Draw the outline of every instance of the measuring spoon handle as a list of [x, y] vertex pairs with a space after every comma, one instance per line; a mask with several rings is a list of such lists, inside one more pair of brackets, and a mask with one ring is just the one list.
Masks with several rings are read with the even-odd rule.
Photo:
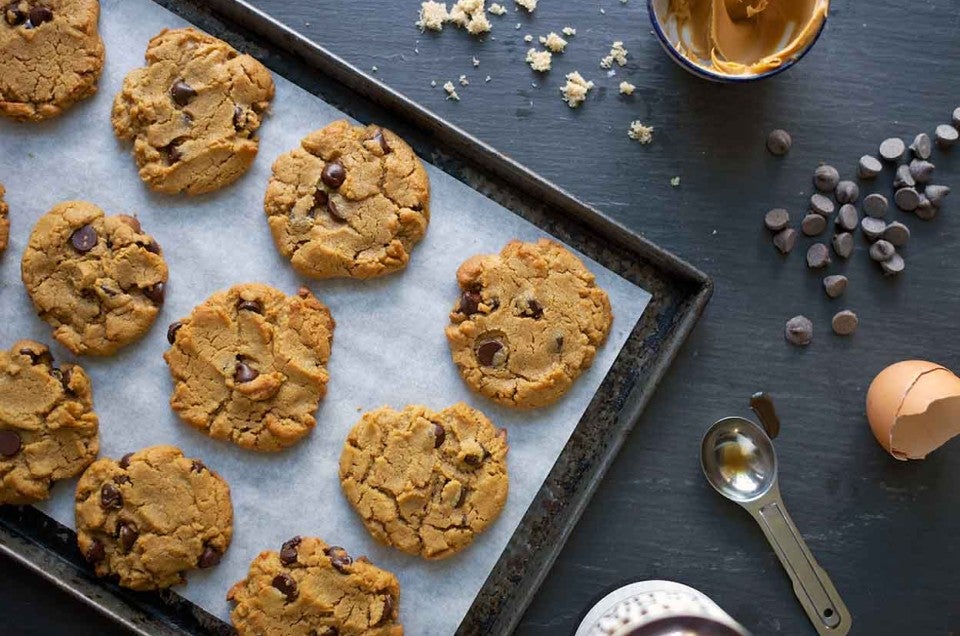
[[793, 583], [795, 593], [819, 635], [842, 636], [850, 631], [852, 618], [847, 608], [829, 577], [813, 557], [784, 506], [778, 491], [766, 499], [761, 505], [749, 511], [757, 521]]

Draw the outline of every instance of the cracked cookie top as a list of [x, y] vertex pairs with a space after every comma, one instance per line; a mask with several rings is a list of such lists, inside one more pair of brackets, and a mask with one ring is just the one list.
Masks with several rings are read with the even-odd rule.
[[214, 294], [194, 309], [190, 316], [169, 326], [168, 339], [172, 346], [164, 355], [175, 384], [170, 404], [184, 421], [217, 439], [230, 441], [242, 447], [259, 451], [277, 451], [293, 445], [313, 429], [319, 402], [325, 394], [328, 377], [326, 366], [330, 354], [335, 323], [326, 307], [304, 287], [291, 297], [265, 284], [240, 284]]
[[37, 121], [57, 116], [73, 104], [95, 93], [104, 60], [104, 47], [98, 32], [99, 4], [98, 0], [0, 0], [0, 113], [14, 119]]
[[411, 148], [391, 131], [377, 126], [353, 126], [341, 119], [305, 137], [298, 148], [278, 158], [273, 166], [273, 174], [265, 196], [265, 209], [276, 246], [300, 274], [315, 278], [348, 277], [364, 279], [391, 273], [406, 267], [412, 247], [425, 235], [429, 219], [429, 181], [424, 167]]
[[153, 323], [164, 300], [168, 271], [160, 246], [151, 236], [143, 232], [138, 219], [128, 215], [105, 216], [101, 209], [89, 202], [69, 201], [57, 205], [39, 219], [32, 232], [22, 258], [21, 269], [23, 281], [40, 317], [54, 327], [54, 337], [75, 354], [109, 355], [141, 337]]
[[120, 585], [136, 590], [149, 590], [165, 588], [185, 581], [184, 573], [192, 569], [214, 567], [228, 548], [232, 534], [232, 506], [228, 484], [199, 460], [186, 458], [180, 450], [171, 446], [154, 446], [125, 456], [118, 461], [106, 458], [94, 462], [80, 478], [76, 493], [76, 524], [79, 549], [98, 576], [117, 575]]
[[10, 225], [8, 217], [9, 208], [4, 199], [5, 191], [4, 185], [0, 184], [0, 255], [5, 251], [9, 237], [9, 229]]
[[537, 243], [509, 242], [498, 255], [479, 255], [471, 257], [460, 266], [456, 277], [462, 294], [450, 316], [451, 323], [446, 332], [454, 361], [471, 389], [503, 405], [519, 408], [541, 407], [555, 402], [567, 391], [582, 371], [591, 365], [597, 349], [606, 339], [612, 324], [612, 311], [607, 293], [595, 285], [595, 279], [578, 258], [558, 243], [541, 238]]
[[403, 636], [403, 629], [399, 622], [399, 583], [394, 575], [373, 565], [366, 557], [353, 558], [341, 547], [327, 545], [322, 539], [296, 536], [284, 543], [278, 551], [264, 551], [253, 560], [247, 578], [235, 584], [226, 597], [236, 605], [230, 617], [240, 636], [266, 635], [367, 636]]
[[76, 476], [94, 460], [98, 452], [98, 418], [94, 412], [90, 380], [81, 367], [70, 364], [56, 366], [48, 348], [39, 342], [24, 340], [14, 343], [9, 351], [0, 351], [0, 504], [24, 505], [47, 499], [53, 482]]
[[153, 190], [170, 194], [184, 192], [193, 195], [217, 190], [233, 182], [248, 170], [258, 151], [257, 130], [274, 94], [274, 85], [268, 69], [250, 55], [240, 54], [227, 43], [192, 28], [164, 30], [150, 41], [146, 53], [147, 66], [130, 72], [114, 101], [112, 119], [114, 131], [119, 138], [134, 141], [133, 153], [143, 180]]
[[465, 548], [498, 517], [506, 501], [509, 484], [506, 461], [508, 449], [505, 430], [497, 429], [487, 417], [462, 402], [438, 412], [414, 405], [398, 411], [386, 407], [364, 414], [348, 435], [340, 460], [340, 480], [344, 494], [361, 518], [368, 531], [378, 540], [408, 553], [431, 559], [447, 558]]

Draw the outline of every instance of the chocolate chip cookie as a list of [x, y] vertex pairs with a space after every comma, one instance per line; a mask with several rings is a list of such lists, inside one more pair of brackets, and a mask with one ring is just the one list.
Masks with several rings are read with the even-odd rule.
[[28, 504], [47, 499], [53, 482], [76, 476], [94, 460], [98, 451], [98, 418], [94, 412], [90, 380], [80, 366], [69, 364], [56, 366], [48, 347], [35, 341], [20, 340], [8, 351], [0, 351], [0, 504]]
[[335, 323], [326, 307], [304, 287], [293, 297], [263, 284], [243, 284], [214, 294], [196, 308], [189, 317], [173, 323], [168, 329], [168, 339], [172, 346], [165, 354], [175, 386], [170, 402], [172, 407], [186, 423], [205, 432], [213, 438], [230, 441], [242, 447], [259, 451], [277, 451], [295, 444], [315, 427], [315, 413], [326, 390], [328, 379], [326, 364], [330, 354]]
[[399, 583], [394, 575], [373, 565], [364, 556], [354, 559], [341, 547], [327, 545], [322, 539], [296, 536], [284, 543], [278, 551], [264, 551], [252, 561], [247, 578], [235, 584], [226, 597], [236, 605], [230, 617], [240, 636], [312, 634], [319, 636], [403, 636], [403, 627], [398, 623], [399, 605]]
[[0, 255], [5, 251], [9, 237], [9, 229], [10, 225], [8, 217], [9, 209], [4, 199], [5, 191], [4, 185], [0, 184]]
[[114, 102], [112, 120], [114, 131], [119, 138], [134, 141], [133, 153], [142, 179], [153, 190], [170, 194], [184, 192], [193, 195], [217, 190], [233, 182], [248, 170], [258, 151], [257, 130], [274, 94], [274, 85], [269, 71], [250, 55], [240, 54], [227, 43], [191, 28], [164, 30], [150, 41], [146, 53], [147, 66], [130, 72]]
[[407, 406], [402, 412], [385, 407], [365, 414], [349, 433], [340, 460], [340, 481], [344, 493], [373, 537], [405, 552], [429, 559], [444, 559], [465, 548], [498, 517], [506, 501], [509, 483], [506, 462], [508, 448], [505, 430], [497, 429], [485, 415], [461, 402], [437, 413], [422, 406]]
[[305, 137], [298, 148], [277, 159], [265, 198], [265, 209], [276, 246], [300, 274], [314, 278], [351, 277], [365, 279], [390, 273], [406, 267], [412, 247], [424, 236], [429, 220], [429, 181], [424, 167], [411, 148], [391, 131], [377, 126], [354, 126], [345, 121], [337, 121]]
[[0, 0], [0, 113], [14, 119], [37, 121], [57, 116], [75, 103], [95, 93], [104, 62], [104, 47], [98, 31], [99, 5], [98, 0]]
[[79, 479], [76, 495], [76, 521], [79, 549], [98, 576], [117, 575], [120, 585], [136, 590], [151, 590], [169, 587], [185, 581], [184, 573], [192, 569], [212, 567], [219, 563], [231, 540], [233, 514], [229, 487], [223, 479], [199, 460], [186, 458], [180, 450], [171, 446], [156, 446], [123, 456], [119, 461], [105, 458], [94, 462]]
[[454, 361], [471, 389], [503, 405], [519, 408], [541, 407], [557, 401], [592, 362], [597, 349], [605, 340], [611, 327], [612, 313], [608, 295], [595, 284], [595, 279], [578, 258], [558, 243], [541, 238], [537, 243], [509, 242], [498, 255], [480, 255], [471, 257], [460, 266], [456, 277], [462, 294], [450, 316], [451, 323], [446, 332]]
[[95, 204], [79, 201], [69, 201], [57, 205], [38, 220], [22, 258], [22, 279], [40, 317], [54, 327], [54, 338], [76, 354], [107, 355], [140, 338], [152, 325], [164, 300], [168, 271], [160, 246], [151, 236], [143, 232], [139, 220], [129, 215], [106, 216]]

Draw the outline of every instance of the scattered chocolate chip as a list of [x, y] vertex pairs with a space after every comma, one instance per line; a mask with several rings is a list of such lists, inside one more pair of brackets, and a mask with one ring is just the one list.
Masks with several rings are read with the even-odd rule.
[[882, 159], [889, 162], [893, 162], [897, 161], [902, 157], [906, 150], [906, 146], [902, 139], [898, 138], [888, 138], [881, 143], [879, 147], [879, 153]]
[[846, 276], [838, 275], [833, 275], [823, 278], [823, 284], [826, 294], [831, 298], [836, 298], [842, 295], [845, 291], [848, 284], [848, 280]]
[[106, 555], [104, 545], [99, 540], [94, 539], [86, 551], [84, 555], [85, 558], [88, 563], [95, 564], [103, 561]]
[[138, 219], [130, 215], [122, 214], [118, 214], [115, 218], [129, 227], [136, 233], [140, 233], [142, 229], [141, 225]]
[[100, 503], [102, 508], [107, 509], [119, 509], [123, 507], [123, 498], [118, 488], [113, 484], [107, 483], [102, 486], [100, 492]]
[[903, 164], [898, 167], [893, 182], [893, 187], [896, 189], [907, 187], [915, 187], [916, 182], [911, 173], [908, 164]]
[[801, 223], [802, 232], [807, 236], [817, 236], [823, 233], [827, 225], [826, 217], [812, 213], [805, 216]]
[[835, 206], [832, 200], [821, 194], [813, 194], [810, 200], [810, 208], [813, 212], [824, 216], [828, 216], [833, 214], [835, 210]]
[[332, 566], [343, 574], [349, 574], [349, 566], [353, 564], [353, 560], [344, 548], [337, 546], [330, 546], [324, 551], [330, 558]]
[[786, 209], [780, 208], [775, 208], [767, 212], [764, 218], [764, 223], [767, 229], [773, 232], [778, 232], [788, 227], [790, 222], [790, 214]]
[[143, 289], [143, 293], [148, 299], [157, 304], [161, 304], [164, 302], [165, 294], [165, 282], [159, 282], [154, 285]]
[[883, 167], [879, 160], [870, 155], [865, 155], [860, 158], [858, 166], [858, 176], [862, 179], [873, 179], [882, 171]]
[[920, 133], [915, 138], [913, 142], [909, 147], [914, 157], [920, 159], [925, 160], [929, 159], [932, 153], [932, 147], [931, 138], [925, 133]]
[[198, 459], [194, 459], [191, 463], [191, 471], [199, 474], [203, 472], [207, 468], [203, 462]]
[[808, 267], [812, 269], [817, 269], [825, 267], [831, 263], [830, 255], [827, 246], [821, 243], [815, 243], [808, 249], [806, 257]]
[[846, 336], [853, 334], [857, 329], [859, 322], [857, 315], [853, 312], [849, 310], [844, 310], [837, 313], [832, 319], [832, 326], [833, 330], [837, 335]]
[[297, 562], [298, 558], [298, 547], [302, 541], [302, 537], [298, 535], [283, 543], [279, 555], [279, 559], [283, 565], [288, 566]]
[[220, 551], [210, 545], [204, 547], [204, 549], [198, 561], [198, 568], [205, 569], [213, 567], [220, 563], [223, 555]]
[[873, 193], [866, 196], [862, 204], [865, 215], [875, 218], [885, 218], [889, 207], [889, 203], [886, 197], [877, 193]]
[[769, 133], [766, 144], [768, 151], [774, 155], [778, 156], [782, 156], [788, 153], [792, 145], [792, 140], [791, 136], [787, 131], [780, 129], [775, 129]]
[[935, 170], [935, 165], [928, 161], [915, 159], [909, 163], [909, 170], [917, 184], [927, 184], [932, 178], [933, 173]]
[[378, 142], [384, 154], [389, 154], [393, 151], [381, 129], [378, 129], [375, 133], [373, 139]]
[[926, 186], [924, 193], [925, 196], [933, 206], [939, 208], [942, 204], [946, 196], [950, 194], [951, 190], [948, 186], [938, 185], [931, 185]]
[[883, 239], [887, 241], [896, 247], [903, 247], [910, 239], [911, 233], [908, 227], [902, 223], [895, 221], [888, 225], [883, 234]]
[[499, 340], [487, 340], [478, 344], [475, 352], [479, 362], [483, 366], [500, 366], [505, 360], [506, 356], [502, 353], [504, 349], [504, 345]]
[[848, 204], [856, 202], [859, 197], [859, 187], [854, 181], [845, 180], [838, 183], [835, 189], [835, 197], [838, 203], [843, 204]]
[[813, 325], [811, 321], [804, 316], [800, 315], [790, 319], [786, 324], [785, 331], [785, 336], [788, 342], [797, 346], [808, 346], [812, 340], [813, 334]]
[[471, 291], [464, 291], [461, 296], [459, 307], [460, 312], [468, 316], [472, 315], [477, 313], [482, 299], [481, 295], [477, 292]]
[[434, 423], [434, 447], [439, 448], [443, 444], [445, 440], [446, 434], [444, 427], [438, 423]]
[[814, 174], [813, 182], [817, 190], [821, 192], [833, 192], [836, 188], [839, 182], [839, 172], [832, 166], [824, 164], [817, 167]]
[[197, 94], [196, 90], [189, 85], [182, 79], [178, 79], [171, 87], [169, 90], [170, 95], [176, 105], [182, 107], [186, 106]]
[[120, 468], [124, 469], [128, 468], [131, 460], [134, 453], [126, 453], [120, 460], [118, 464]]
[[70, 239], [71, 244], [79, 253], [86, 253], [93, 249], [96, 245], [98, 240], [98, 235], [95, 229], [90, 225], [85, 225], [78, 229], [71, 234]]
[[277, 575], [276, 575], [272, 581], [272, 586], [285, 595], [287, 602], [292, 602], [298, 597], [298, 587], [296, 582], [288, 573], [282, 573]]
[[118, 530], [118, 539], [121, 550], [125, 553], [129, 552], [132, 548], [139, 536], [139, 533], [136, 525], [131, 522], [124, 522], [119, 523]]
[[259, 301], [255, 300], [248, 300], [240, 299], [237, 305], [237, 311], [250, 311], [258, 314], [262, 314], [263, 309], [262, 305]]
[[905, 262], [901, 255], [895, 254], [889, 259], [881, 263], [881, 268], [886, 276], [891, 276], [900, 274], [905, 268]]
[[176, 335], [180, 328], [183, 326], [181, 321], [175, 321], [168, 326], [167, 333], [167, 340], [172, 346], [175, 342]]
[[344, 182], [346, 178], [346, 173], [342, 164], [338, 160], [325, 164], [321, 174], [321, 179], [324, 184], [333, 189], [339, 188]]
[[861, 221], [861, 230], [868, 240], [874, 241], [880, 238], [886, 229], [886, 222], [881, 219], [879, 219], [872, 217], [864, 217]]
[[36, 28], [46, 22], [51, 22], [54, 16], [52, 11], [50, 8], [42, 6], [33, 6], [29, 11], [29, 23], [32, 28]]
[[870, 258], [876, 262], [884, 262], [890, 259], [896, 252], [896, 248], [888, 241], [881, 239], [876, 242], [870, 247], [869, 254]]
[[836, 226], [847, 232], [851, 232], [855, 230], [859, 223], [859, 214], [856, 207], [850, 203], [846, 203], [841, 206], [836, 219]]
[[911, 212], [915, 210], [919, 204], [920, 200], [920, 195], [913, 187], [905, 187], [896, 191], [894, 198], [895, 203], [898, 209], [908, 212]]
[[20, 452], [22, 445], [22, 441], [20, 435], [16, 431], [5, 429], [0, 431], [0, 456], [7, 457], [12, 457]]
[[349, 217], [346, 213], [345, 214], [331, 197], [327, 204], [327, 209], [331, 216], [341, 221], [347, 221]]
[[832, 245], [836, 254], [842, 258], [846, 259], [854, 252], [854, 241], [853, 234], [845, 231], [834, 236], [832, 240]]
[[259, 372], [242, 361], [238, 361], [236, 364], [234, 378], [237, 383], [246, 383], [254, 380], [259, 376]]
[[773, 243], [778, 250], [783, 254], [787, 254], [791, 252], [796, 243], [797, 237], [797, 232], [792, 228], [786, 228], [775, 235], [773, 239]]
[[168, 145], [161, 149], [161, 151], [165, 156], [167, 165], [172, 165], [178, 162], [182, 159], [182, 154], [179, 148], [183, 142], [183, 140], [179, 138], [170, 142]]
[[943, 149], [948, 149], [955, 145], [960, 137], [960, 132], [953, 126], [948, 124], [938, 125], [935, 131], [935, 138], [938, 146]]
[[933, 219], [937, 216], [938, 208], [924, 195], [920, 195], [920, 202], [917, 208], [914, 212], [915, 215], [922, 220], [929, 221]]

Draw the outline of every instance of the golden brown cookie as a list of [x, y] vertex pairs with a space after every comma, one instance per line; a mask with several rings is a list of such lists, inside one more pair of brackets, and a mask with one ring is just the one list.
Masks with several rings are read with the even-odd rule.
[[0, 255], [5, 251], [9, 237], [9, 229], [10, 225], [8, 217], [9, 208], [4, 199], [5, 191], [4, 185], [0, 184]]
[[328, 380], [326, 365], [330, 354], [335, 323], [326, 307], [305, 288], [301, 288], [296, 296], [289, 296], [269, 286], [251, 283], [239, 285], [214, 294], [194, 309], [190, 316], [172, 324], [168, 330], [168, 339], [172, 346], [164, 355], [175, 384], [170, 403], [184, 421], [214, 438], [233, 442], [245, 448], [260, 451], [278, 451], [295, 444], [315, 427], [315, 413], [325, 393]]
[[136, 590], [149, 590], [165, 588], [185, 581], [184, 573], [192, 569], [213, 567], [219, 562], [230, 543], [232, 534], [232, 507], [229, 485], [199, 460], [186, 458], [180, 450], [171, 446], [155, 446], [125, 456], [119, 461], [105, 458], [94, 462], [79, 479], [76, 495], [76, 524], [79, 549], [98, 576], [117, 575], [120, 585]]
[[322, 539], [297, 536], [284, 543], [279, 552], [264, 551], [252, 561], [247, 578], [237, 583], [230, 590], [226, 597], [236, 605], [230, 617], [240, 636], [403, 636], [403, 629], [399, 622], [399, 583], [394, 575], [373, 565], [364, 556], [353, 560], [342, 547], [327, 545]]
[[411, 148], [391, 131], [375, 126], [354, 126], [341, 119], [305, 137], [298, 148], [278, 158], [273, 166], [273, 175], [265, 195], [265, 209], [274, 240], [280, 253], [289, 259], [300, 274], [314, 278], [351, 277], [365, 279], [390, 273], [406, 267], [412, 247], [424, 236], [429, 220], [429, 181], [424, 167]]
[[54, 327], [54, 338], [76, 354], [107, 355], [140, 338], [153, 323], [164, 300], [168, 270], [158, 243], [143, 231], [137, 218], [126, 215], [106, 216], [95, 204], [79, 201], [69, 201], [57, 205], [38, 220], [32, 232], [21, 262], [22, 279], [40, 317]]
[[579, 375], [591, 365], [597, 349], [606, 339], [612, 325], [612, 313], [608, 295], [595, 284], [595, 279], [578, 258], [558, 243], [541, 238], [537, 243], [509, 242], [498, 255], [480, 255], [471, 257], [460, 266], [456, 277], [462, 294], [450, 316], [451, 324], [446, 331], [453, 358], [468, 386], [475, 391], [503, 405], [519, 408], [541, 407], [555, 402], [568, 390]]
[[269, 71], [250, 55], [240, 54], [227, 43], [191, 28], [164, 30], [150, 41], [146, 53], [147, 66], [130, 72], [114, 102], [112, 120], [114, 131], [119, 138], [135, 141], [133, 152], [143, 180], [153, 190], [170, 194], [184, 192], [193, 195], [217, 190], [233, 182], [248, 170], [259, 149], [255, 134], [274, 95], [274, 85]]
[[0, 351], [0, 504], [28, 504], [47, 499], [53, 482], [76, 476], [94, 460], [98, 451], [98, 419], [93, 410], [91, 382], [81, 367], [70, 364], [56, 366], [48, 347], [35, 341], [20, 340], [8, 351]]
[[99, 4], [98, 0], [2, 0], [0, 28], [0, 113], [14, 119], [38, 121], [59, 115], [73, 104], [95, 93], [104, 60], [104, 47], [98, 32]]
[[506, 501], [509, 484], [506, 461], [508, 449], [505, 430], [498, 429], [481, 412], [459, 403], [435, 413], [423, 406], [408, 406], [401, 412], [386, 407], [364, 414], [348, 435], [340, 460], [340, 481], [344, 493], [373, 537], [405, 552], [429, 559], [444, 559], [465, 548], [498, 517]]

